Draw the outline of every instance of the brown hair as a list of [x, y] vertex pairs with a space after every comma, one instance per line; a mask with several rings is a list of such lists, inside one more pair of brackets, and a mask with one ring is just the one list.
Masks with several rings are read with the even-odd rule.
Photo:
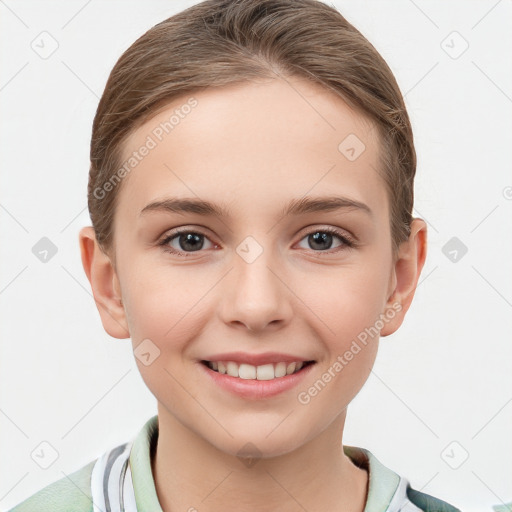
[[260, 78], [273, 78], [277, 75], [302, 77], [320, 84], [335, 92], [351, 107], [375, 123], [381, 144], [379, 171], [386, 183], [390, 207], [390, 225], [394, 254], [401, 242], [408, 238], [412, 219], [413, 189], [416, 161], [412, 130], [401, 93], [391, 70], [372, 44], [335, 9], [317, 0], [208, 0], [197, 4], [157, 24], [138, 39], [122, 54], [110, 74], [93, 122], [90, 157], [91, 163], [88, 187], [88, 207], [98, 243], [106, 254], [113, 249], [113, 218], [121, 186], [104, 186], [119, 170], [124, 141], [135, 129], [164, 109], [167, 104], [178, 97], [205, 89]]

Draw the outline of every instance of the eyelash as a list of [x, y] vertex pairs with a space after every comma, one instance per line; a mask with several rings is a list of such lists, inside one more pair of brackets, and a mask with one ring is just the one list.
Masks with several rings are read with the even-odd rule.
[[[327, 228], [315, 229], [305, 234], [301, 239], [316, 233], [327, 233], [336, 236], [344, 244], [333, 251], [332, 250], [322, 251], [312, 251], [322, 256], [332, 254], [339, 251], [354, 248], [357, 246], [355, 239], [345, 234], [334, 228], [328, 227]], [[195, 252], [202, 252], [200, 251], [184, 252], [173, 249], [168, 246], [169, 243], [178, 236], [182, 234], [197, 234], [206, 238], [208, 236], [198, 231], [187, 229], [177, 229], [162, 240], [158, 245], [163, 247], [164, 252], [170, 253], [182, 257], [187, 257]]]

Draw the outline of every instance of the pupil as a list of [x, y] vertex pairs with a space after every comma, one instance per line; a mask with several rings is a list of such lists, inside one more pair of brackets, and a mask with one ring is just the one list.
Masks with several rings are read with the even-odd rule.
[[[200, 235], [195, 234], [191, 233], [188, 233], [180, 236], [180, 246], [184, 249], [189, 249], [193, 251], [201, 249], [202, 245]], [[190, 244], [189, 248], [186, 244]], [[194, 243], [194, 241], [197, 242], [199, 243]]]
[[[310, 238], [312, 242], [312, 244], [311, 244], [313, 248], [325, 249], [326, 247], [321, 245], [322, 243], [328, 241], [328, 242], [332, 241], [332, 235], [328, 233], [324, 233], [318, 232], [310, 236]], [[315, 247], [315, 244], [317, 244], [320, 243], [320, 247]]]

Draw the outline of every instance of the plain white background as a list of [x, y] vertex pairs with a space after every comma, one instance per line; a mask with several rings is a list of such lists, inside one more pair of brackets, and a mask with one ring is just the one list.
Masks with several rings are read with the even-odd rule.
[[[511, 1], [349, 1], [332, 2], [374, 45], [395, 72], [412, 120], [418, 156], [415, 213], [429, 224], [429, 252], [417, 294], [403, 326], [395, 335], [383, 339], [373, 373], [349, 409], [344, 443], [368, 448], [387, 466], [408, 478], [413, 486], [468, 511], [492, 511], [492, 505], [512, 501], [511, 454], [512, 385], [511, 311], [512, 305], [512, 187], [510, 142], [512, 137]], [[90, 134], [93, 116], [110, 70], [123, 51], [153, 25], [197, 1], [68, 1], [46, 2], [1, 0], [0, 4], [2, 73], [0, 77], [2, 180], [0, 203], [0, 326], [2, 335], [0, 365], [0, 509], [7, 510], [42, 487], [82, 467], [109, 448], [131, 439], [156, 411], [156, 402], [139, 376], [129, 340], [116, 340], [104, 333], [80, 259], [77, 231], [90, 223], [86, 203]], [[47, 441], [59, 455], [49, 469], [42, 469], [30, 456]], [[57, 253], [43, 264], [32, 249], [45, 236], [56, 246]]]

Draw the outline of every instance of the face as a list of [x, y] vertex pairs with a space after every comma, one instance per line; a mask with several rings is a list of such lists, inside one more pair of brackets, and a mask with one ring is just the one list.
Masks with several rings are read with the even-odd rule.
[[[249, 441], [266, 457], [288, 452], [313, 439], [344, 415], [345, 409], [367, 379], [377, 353], [378, 333], [391, 306], [389, 299], [395, 282], [387, 193], [378, 169], [379, 147], [375, 128], [334, 94], [299, 78], [248, 83], [209, 90], [188, 98], [177, 101], [131, 134], [124, 147], [124, 157], [146, 153], [123, 179], [114, 222], [117, 282], [122, 298], [125, 318], [135, 351], [144, 346], [146, 361], [136, 360], [143, 379], [158, 401], [160, 415], [170, 417], [196, 436], [226, 453], [235, 454]], [[208, 202], [215, 207], [195, 206], [191, 203]], [[171, 130], [167, 123], [177, 109]], [[221, 373], [224, 365], [232, 375]]]

